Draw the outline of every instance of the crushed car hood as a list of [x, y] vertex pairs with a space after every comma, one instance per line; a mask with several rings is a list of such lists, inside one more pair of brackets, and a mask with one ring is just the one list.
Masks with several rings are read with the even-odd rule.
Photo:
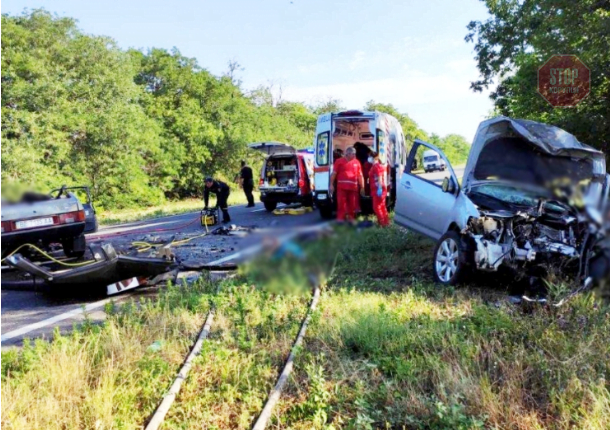
[[505, 180], [535, 186], [547, 186], [548, 182], [561, 179], [567, 179], [576, 182], [584, 181], [603, 182], [606, 173], [605, 158], [604, 154], [580, 142], [571, 134], [557, 127], [528, 120], [514, 119], [501, 116], [482, 122], [479, 127], [475, 136], [464, 173], [462, 185], [468, 191], [472, 186], [492, 180]]

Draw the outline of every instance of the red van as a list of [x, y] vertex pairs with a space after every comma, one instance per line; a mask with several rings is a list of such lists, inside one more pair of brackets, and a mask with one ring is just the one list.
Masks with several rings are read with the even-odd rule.
[[295, 203], [300, 203], [306, 206], [313, 206], [313, 195], [314, 153], [313, 148], [309, 149], [298, 150], [288, 144], [277, 142], [257, 142], [247, 146], [252, 149], [263, 152], [265, 156], [265, 161], [262, 168], [259, 183], [260, 197], [267, 211], [271, 212], [276, 209], [278, 203], [290, 204]]

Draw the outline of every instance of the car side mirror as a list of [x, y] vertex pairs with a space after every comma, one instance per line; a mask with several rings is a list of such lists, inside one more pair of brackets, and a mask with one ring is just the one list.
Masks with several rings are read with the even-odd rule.
[[452, 179], [448, 177], [447, 177], [443, 179], [442, 185], [441, 187], [443, 192], [453, 194], [455, 191], [455, 185]]

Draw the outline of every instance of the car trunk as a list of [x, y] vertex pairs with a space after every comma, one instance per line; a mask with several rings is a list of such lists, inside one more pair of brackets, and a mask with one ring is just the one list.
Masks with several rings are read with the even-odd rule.
[[287, 144], [279, 142], [259, 142], [248, 145], [249, 148], [261, 152], [267, 156], [266, 160], [261, 173], [261, 181], [259, 189], [265, 192], [292, 193], [298, 193], [299, 189], [299, 162], [296, 150], [295, 148]]
[[279, 155], [269, 157], [266, 162], [263, 172], [262, 182], [260, 190], [284, 192], [298, 192], [299, 176], [298, 160], [296, 155]]

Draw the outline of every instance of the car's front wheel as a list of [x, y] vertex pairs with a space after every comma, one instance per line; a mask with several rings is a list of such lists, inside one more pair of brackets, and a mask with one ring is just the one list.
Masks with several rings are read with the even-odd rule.
[[433, 266], [434, 278], [436, 282], [446, 285], [456, 285], [464, 279], [468, 269], [463, 253], [466, 252], [461, 245], [461, 238], [458, 232], [453, 231], [449, 231], [440, 238], [434, 250], [434, 261]]

